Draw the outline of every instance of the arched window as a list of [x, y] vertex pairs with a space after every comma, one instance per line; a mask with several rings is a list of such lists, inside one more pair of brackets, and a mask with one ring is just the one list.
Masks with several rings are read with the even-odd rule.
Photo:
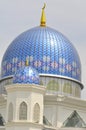
[[8, 109], [8, 120], [9, 122], [13, 120], [13, 105], [14, 104], [10, 103]]
[[40, 119], [40, 107], [38, 103], [37, 102], [34, 106], [33, 117], [33, 119], [35, 123], [39, 123]]
[[24, 102], [23, 101], [20, 105], [19, 112], [19, 120], [27, 120], [27, 104]]
[[47, 90], [55, 91], [59, 91], [59, 86], [58, 82], [54, 81], [56, 80], [52, 80], [48, 82], [50, 83], [47, 84]]
[[63, 87], [63, 92], [65, 93], [72, 94], [72, 85], [69, 83], [65, 83]]

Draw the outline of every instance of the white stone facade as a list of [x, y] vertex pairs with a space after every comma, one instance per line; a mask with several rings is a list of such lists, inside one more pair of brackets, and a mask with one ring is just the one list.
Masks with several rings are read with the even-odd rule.
[[[71, 130], [76, 128], [62, 128], [63, 123], [71, 114], [74, 110], [76, 110], [85, 123], [86, 121], [86, 101], [78, 98], [64, 96], [62, 95], [46, 95], [45, 92], [45, 87], [43, 86], [35, 85], [19, 84], [13, 85], [15, 84], [6, 86], [7, 93], [7, 97], [6, 95], [0, 95], [0, 113], [3, 117], [5, 121], [5, 126], [0, 127], [0, 130], [21, 130], [50, 130], [48, 129], [55, 130], [59, 130], [63, 129], [64, 130], [69, 129]], [[23, 102], [25, 102], [27, 106], [27, 110], [26, 117], [23, 117], [24, 119], [19, 118], [20, 114], [20, 104]], [[50, 126], [43, 124], [43, 114], [52, 125]], [[35, 104], [39, 105], [39, 109], [36, 108], [35, 113], [34, 112], [34, 108]], [[34, 119], [34, 113], [37, 118], [37, 123]], [[10, 113], [9, 115], [9, 106], [11, 106]], [[86, 128], [78, 128], [81, 130]], [[25, 111], [25, 110], [21, 112], [23, 112], [24, 115]], [[24, 107], [25, 105], [22, 107]], [[13, 112], [13, 116], [12, 114]], [[10, 104], [12, 105], [9, 105]]]

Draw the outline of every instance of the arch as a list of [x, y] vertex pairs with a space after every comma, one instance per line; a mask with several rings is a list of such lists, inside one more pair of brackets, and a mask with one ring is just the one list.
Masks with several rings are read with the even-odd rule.
[[58, 91], [59, 91], [59, 86], [58, 82], [54, 81], [56, 80], [52, 80], [48, 82], [50, 83], [47, 84], [47, 90]]
[[38, 103], [37, 102], [34, 106], [33, 115], [33, 120], [35, 123], [39, 123], [40, 119], [40, 107]]
[[63, 87], [63, 92], [65, 93], [72, 94], [72, 85], [69, 83], [65, 83]]
[[24, 101], [20, 104], [19, 111], [19, 120], [27, 120], [27, 105]]
[[13, 105], [14, 104], [10, 103], [8, 109], [8, 122], [11, 122], [13, 119]]

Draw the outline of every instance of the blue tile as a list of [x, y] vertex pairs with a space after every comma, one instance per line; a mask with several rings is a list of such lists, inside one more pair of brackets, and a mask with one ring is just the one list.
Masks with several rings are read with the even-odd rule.
[[[72, 44], [64, 35], [57, 31], [48, 27], [35, 27], [21, 34], [10, 44], [5, 53], [3, 57], [2, 64], [2, 77], [10, 76], [15, 74], [16, 69], [19, 69], [21, 66], [20, 62], [24, 63], [26, 61], [27, 55], [28, 57], [33, 57], [33, 60], [30, 60], [30, 58], [29, 59], [29, 64], [38, 70], [38, 73], [44, 73], [49, 74], [62, 75], [79, 80], [81, 80], [81, 65], [79, 57], [76, 50]], [[72, 67], [71, 71], [70, 69], [68, 70], [66, 66], [68, 65]], [[62, 63], [58, 61], [61, 57], [63, 59]], [[16, 63], [12, 60], [16, 58], [17, 56], [17, 61]], [[11, 64], [12, 67], [8, 67], [7, 64]], [[76, 68], [73, 64], [74, 61], [76, 64]], [[44, 61], [44, 56], [46, 56], [46, 61]], [[56, 65], [57, 63], [58, 67], [56, 69]], [[41, 62], [41, 66], [39, 62], [39, 60]]]

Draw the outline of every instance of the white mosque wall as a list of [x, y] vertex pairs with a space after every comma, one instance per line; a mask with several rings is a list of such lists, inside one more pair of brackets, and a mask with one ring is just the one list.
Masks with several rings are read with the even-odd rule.
[[[15, 123], [15, 127], [13, 124], [8, 127], [6, 127], [6, 130], [42, 130], [42, 127], [36, 126], [38, 125], [35, 126], [28, 123], [28, 124], [23, 122], [21, 125], [21, 123], [19, 124]], [[1, 129], [0, 128], [0, 130], [1, 130]]]
[[85, 117], [86, 113], [86, 110], [84, 111], [78, 107], [77, 108], [73, 106], [74, 107], [70, 106], [64, 106], [66, 107], [62, 106], [58, 106], [58, 110], [57, 121], [57, 127], [61, 127], [63, 123], [74, 111], [75, 110], [76, 110], [82, 119], [86, 122], [86, 115]]
[[57, 106], [55, 105], [45, 105], [44, 110], [44, 115], [53, 126], [55, 127], [57, 123]]
[[27, 118], [28, 121], [33, 121], [33, 109], [35, 104], [38, 103], [40, 106], [40, 122], [42, 125], [43, 115], [42, 117], [43, 113], [43, 94], [37, 92], [36, 90], [36, 93], [34, 88], [34, 92], [31, 92], [31, 89], [29, 93], [29, 90], [26, 91], [27, 87], [28, 89], [28, 84], [24, 89], [24, 86], [23, 86], [19, 88], [18, 87], [17, 85], [14, 85], [18, 88], [16, 90], [18, 91], [14, 92], [16, 91], [14, 90], [10, 92], [9, 92], [8, 97], [7, 101], [8, 99], [7, 112], [7, 116], [8, 114], [8, 107], [11, 102], [13, 105], [14, 112], [13, 115], [13, 120], [18, 121], [19, 119], [19, 108], [21, 103], [24, 102], [27, 104], [28, 108], [28, 112], [26, 113], [28, 113]]
[[58, 127], [58, 128], [62, 127], [64, 121], [75, 111], [77, 111], [77, 112], [83, 120], [85, 123], [86, 121], [86, 101], [77, 99], [75, 98], [72, 99], [70, 96], [70, 98], [66, 97], [62, 98], [64, 97], [56, 97], [50, 96], [52, 97], [48, 96], [50, 97], [47, 96], [47, 99], [45, 96], [45, 100], [44, 113], [45, 116], [52, 125], [54, 127]]
[[[43, 97], [45, 90], [45, 88], [43, 87], [36, 86], [32, 85], [28, 85], [22, 84], [23, 85], [16, 84], [14, 85], [8, 85], [7, 88], [7, 94], [8, 92], [7, 101], [7, 119], [6, 130], [21, 130], [19, 129], [24, 130], [42, 130], [43, 118]], [[22, 114], [22, 112], [20, 115], [20, 107], [23, 102], [24, 102], [27, 107], [26, 114], [25, 118], [24, 119], [20, 118]], [[13, 113], [13, 117], [9, 114], [9, 110], [10, 106], [9, 108], [10, 103], [12, 104], [13, 108], [13, 112], [10, 113]], [[36, 104], [38, 105], [39, 109], [38, 111], [37, 106], [35, 109]], [[34, 117], [35, 115], [35, 119]]]

